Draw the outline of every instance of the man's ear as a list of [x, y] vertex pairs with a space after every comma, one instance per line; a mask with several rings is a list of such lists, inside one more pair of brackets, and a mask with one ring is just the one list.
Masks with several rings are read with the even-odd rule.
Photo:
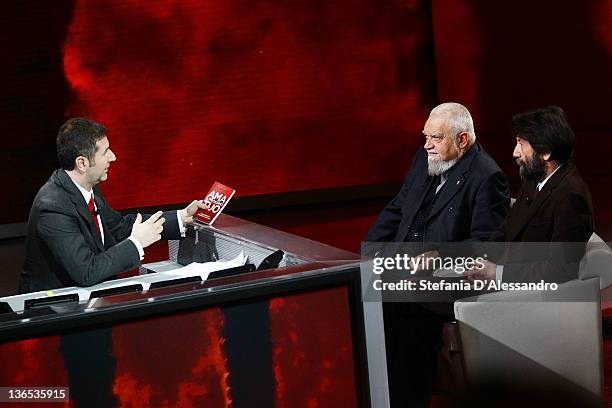
[[82, 172], [84, 172], [89, 165], [89, 160], [84, 156], [78, 156], [75, 160], [75, 169], [77, 169]]
[[462, 132], [458, 135], [459, 141], [458, 140], [460, 149], [464, 149], [466, 148], [468, 144], [469, 136], [467, 132]]

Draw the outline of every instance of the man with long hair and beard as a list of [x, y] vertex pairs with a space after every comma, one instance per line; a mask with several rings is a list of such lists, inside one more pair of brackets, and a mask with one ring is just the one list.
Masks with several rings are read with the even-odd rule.
[[[496, 232], [491, 236], [490, 241], [513, 243], [493, 262], [485, 261], [485, 268], [471, 270], [465, 274], [472, 280], [495, 280], [503, 282], [563, 282], [576, 278], [578, 273], [578, 263], [584, 254], [586, 244], [593, 232], [593, 207], [589, 188], [580, 175], [572, 159], [575, 135], [563, 110], [556, 105], [515, 115], [512, 120], [512, 128], [516, 143], [513, 154], [523, 181], [516, 201], [508, 217]], [[541, 245], [536, 248], [529, 244], [516, 243], [556, 243], [547, 246], [547, 250]]]

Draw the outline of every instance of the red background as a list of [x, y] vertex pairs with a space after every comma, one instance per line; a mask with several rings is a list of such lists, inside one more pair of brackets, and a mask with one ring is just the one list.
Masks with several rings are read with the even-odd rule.
[[[516, 169], [512, 161], [508, 125], [511, 114], [552, 102], [566, 109], [579, 137], [576, 160], [593, 191], [599, 229], [604, 235], [612, 221], [606, 209], [611, 202], [606, 167], [612, 123], [608, 102], [612, 99], [612, 1], [550, 2], [428, 1], [424, 0], [311, 2], [240, 1], [159, 1], [155, 2], [96, 0], [41, 2], [31, 0], [4, 4], [3, 15], [5, 61], [0, 72], [5, 81], [1, 94], [5, 107], [0, 112], [5, 145], [1, 153], [0, 172], [6, 196], [2, 200], [0, 223], [24, 222], [33, 197], [56, 165], [54, 143], [58, 127], [70, 116], [84, 114], [108, 126], [111, 144], [118, 157], [103, 188], [111, 204], [119, 209], [181, 203], [205, 192], [215, 179], [238, 189], [237, 197], [302, 190], [400, 182], [420, 141], [420, 131], [429, 109], [440, 101], [462, 101], [472, 112], [480, 139], [517, 185]], [[349, 228], [355, 227], [354, 237], [338, 244], [355, 249], [367, 225], [384, 204], [380, 201], [346, 220]], [[328, 226], [313, 224], [313, 216], [294, 226], [300, 231], [313, 227], [324, 237]], [[331, 208], [339, 220], [348, 216]]]
[[[439, 102], [454, 100], [465, 104], [473, 114], [478, 138], [517, 185], [517, 172], [511, 158], [512, 142], [507, 128], [512, 114], [554, 102], [566, 110], [579, 138], [575, 158], [593, 194], [596, 216], [596, 231], [609, 240], [612, 236], [612, 195], [609, 184], [612, 119], [609, 109], [612, 92], [612, 0], [556, 1], [419, 0], [249, 1], [197, 1], [21, 0], [2, 4], [0, 44], [3, 52], [0, 122], [3, 146], [0, 150], [0, 178], [4, 192], [0, 206], [0, 224], [25, 221], [33, 197], [56, 166], [54, 140], [60, 125], [70, 116], [87, 115], [105, 124], [118, 159], [102, 188], [115, 209], [184, 202], [206, 191], [214, 179], [236, 188], [238, 197], [328, 187], [341, 187], [401, 181], [417, 146], [421, 143], [420, 131], [429, 109]], [[354, 251], [384, 202], [380, 199], [294, 207], [247, 214], [250, 219]]]
[[[4, 3], [2, 17], [4, 61], [0, 73], [5, 82], [1, 91], [0, 128], [5, 146], [0, 151], [0, 176], [5, 194], [1, 202], [0, 224], [24, 222], [34, 196], [56, 165], [54, 141], [59, 126], [71, 115], [87, 115], [105, 124], [117, 159], [103, 188], [111, 204], [118, 209], [182, 203], [206, 192], [214, 179], [238, 189], [235, 199], [323, 188], [340, 188], [401, 182], [422, 137], [420, 131], [429, 109], [441, 101], [462, 101], [473, 113], [478, 138], [510, 177], [515, 190], [518, 184], [517, 170], [511, 158], [512, 144], [508, 126], [512, 114], [553, 102], [565, 108], [578, 136], [575, 160], [592, 191], [596, 213], [596, 231], [609, 241], [612, 237], [612, 195], [609, 188], [608, 157], [612, 147], [612, 116], [608, 113], [612, 92], [612, 0], [591, 0], [576, 2], [535, 2], [520, 0], [509, 3], [459, 0], [317, 1], [161, 1], [60, 0], [53, 2], [27, 0]], [[238, 213], [242, 217], [355, 251], [370, 224], [390, 197], [356, 198], [347, 192], [343, 202]]]

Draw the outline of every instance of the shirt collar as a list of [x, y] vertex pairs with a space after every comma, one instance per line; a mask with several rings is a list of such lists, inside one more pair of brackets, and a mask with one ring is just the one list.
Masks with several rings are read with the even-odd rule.
[[446, 172], [442, 174], [441, 173], [440, 180], [440, 184], [444, 184], [448, 178], [449, 177], [448, 172], [448, 171]]
[[86, 190], [81, 186], [77, 183], [71, 178], [71, 180], [79, 190], [81, 193], [86, 203], [88, 204], [91, 197], [92, 197], [93, 193], [93, 189], [89, 191]]
[[562, 167], [563, 163], [562, 163], [545, 179], [541, 182], [537, 184], [537, 187], [538, 191], [541, 191], [548, 180]]

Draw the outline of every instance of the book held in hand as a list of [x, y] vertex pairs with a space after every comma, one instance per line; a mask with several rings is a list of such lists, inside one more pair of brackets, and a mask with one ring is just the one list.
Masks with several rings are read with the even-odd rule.
[[211, 226], [218, 216], [223, 210], [235, 193], [237, 191], [216, 181], [211, 188], [207, 194], [204, 200], [205, 209], [198, 209], [194, 215], [194, 221]]

